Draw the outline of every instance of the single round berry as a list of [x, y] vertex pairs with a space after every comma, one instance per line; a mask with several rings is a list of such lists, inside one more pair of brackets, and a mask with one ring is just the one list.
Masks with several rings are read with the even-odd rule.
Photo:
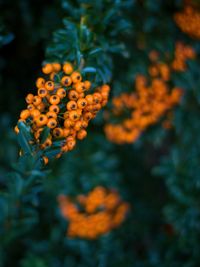
[[38, 96], [34, 96], [33, 100], [33, 104], [36, 106], [39, 106], [37, 105], [41, 104], [42, 100], [42, 98]]
[[70, 75], [73, 71], [73, 67], [71, 63], [67, 62], [63, 65], [63, 70], [65, 74]]
[[100, 93], [94, 93], [93, 96], [93, 102], [96, 104], [100, 103], [102, 101], [102, 97]]
[[47, 126], [51, 129], [55, 128], [57, 126], [57, 122], [56, 119], [52, 118], [50, 118], [47, 123]]
[[48, 91], [44, 88], [39, 88], [38, 91], [38, 96], [40, 96], [42, 98], [46, 97], [48, 93]]
[[86, 90], [89, 90], [91, 87], [91, 82], [87, 80], [88, 81], [84, 81], [84, 86]]
[[59, 72], [61, 70], [61, 66], [60, 63], [56, 62], [54, 63], [52, 63], [53, 71], [55, 72]]
[[66, 86], [70, 86], [72, 84], [72, 80], [70, 76], [64, 76], [61, 80], [62, 85]]
[[87, 131], [85, 129], [81, 129], [77, 134], [77, 138], [80, 140], [84, 139], [87, 135]]
[[60, 98], [61, 99], [65, 98], [66, 96], [66, 92], [64, 88], [59, 88], [56, 93]]
[[47, 124], [48, 120], [47, 116], [43, 114], [39, 115], [39, 116], [36, 120], [36, 125], [39, 127], [43, 126]]
[[53, 135], [57, 138], [59, 138], [63, 137], [63, 130], [60, 128], [55, 128], [53, 131]]
[[86, 90], [85, 86], [83, 82], [79, 82], [75, 84], [75, 88], [78, 93], [82, 93]]
[[80, 117], [78, 113], [76, 112], [78, 111], [70, 111], [69, 114], [69, 119], [73, 121], [77, 121], [79, 118]]
[[39, 88], [44, 87], [45, 83], [45, 79], [41, 77], [39, 77], [36, 81], [36, 87]]
[[37, 109], [33, 109], [35, 110], [31, 110], [30, 113], [32, 118], [34, 119], [38, 117], [40, 117], [38, 116], [42, 113]]
[[71, 74], [71, 76], [72, 82], [76, 84], [76, 83], [81, 82], [82, 78], [81, 74], [79, 72], [75, 71]]
[[54, 82], [52, 81], [47, 81], [45, 84], [45, 88], [49, 91], [53, 91], [54, 89]]
[[27, 107], [28, 110], [31, 111], [35, 109], [35, 106], [33, 104], [29, 104]]
[[57, 114], [59, 113], [60, 109], [58, 105], [52, 105], [49, 107], [49, 111], [54, 112]]
[[52, 64], [47, 63], [47, 64], [44, 65], [42, 69], [42, 72], [45, 74], [49, 74], [53, 71], [53, 67]]
[[90, 94], [88, 94], [85, 98], [88, 104], [93, 104], [94, 99], [92, 95]]
[[49, 100], [50, 104], [54, 105], [58, 105], [60, 102], [60, 97], [57, 95], [52, 95]]
[[46, 113], [48, 119], [54, 118], [52, 119], [57, 119], [57, 114], [55, 112], [51, 111], [50, 111]]
[[79, 96], [79, 93], [78, 92], [74, 90], [70, 90], [69, 94], [68, 95], [68, 96], [70, 100], [74, 100], [74, 101], [78, 100]]
[[26, 110], [23, 110], [20, 114], [20, 118], [24, 120], [25, 120], [30, 117], [30, 112], [27, 108]]
[[74, 101], [72, 100], [68, 102], [66, 106], [66, 107], [68, 111], [75, 110], [77, 109], [77, 103]]
[[86, 107], [87, 105], [87, 100], [84, 98], [82, 98], [77, 101], [78, 108], [82, 109]]
[[26, 103], [28, 104], [32, 104], [33, 103], [34, 95], [32, 94], [28, 94], [26, 97]]

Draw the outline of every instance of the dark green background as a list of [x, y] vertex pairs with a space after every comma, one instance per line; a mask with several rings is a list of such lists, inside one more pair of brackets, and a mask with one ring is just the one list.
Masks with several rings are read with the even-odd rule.
[[[200, 103], [199, 54], [200, 48], [198, 40], [194, 40], [180, 32], [173, 20], [173, 14], [183, 6], [182, 1], [163, 0], [113, 1], [109, 0], [91, 1], [69, 1], [65, 0], [51, 1], [26, 0], [10, 1], [0, 1], [0, 151], [0, 267], [43, 267], [94, 267], [98, 266], [103, 267], [198, 267], [200, 263], [199, 249], [200, 228]], [[107, 56], [108, 76], [112, 73], [111, 85], [112, 89], [111, 97], [125, 91], [132, 91], [134, 78], [139, 73], [147, 73], [149, 63], [147, 54], [153, 49], [158, 50], [163, 57], [167, 51], [173, 59], [176, 41], [182, 41], [193, 46], [198, 54], [196, 60], [187, 62], [188, 68], [186, 72], [173, 74], [172, 84], [184, 88], [184, 96], [179, 106], [174, 110], [173, 129], [169, 131], [164, 130], [159, 123], [147, 130], [135, 144], [119, 146], [110, 143], [106, 140], [103, 130], [104, 121], [101, 113], [90, 127], [87, 139], [78, 143], [76, 149], [58, 160], [51, 162], [48, 168], [34, 174], [39, 181], [32, 187], [27, 189], [24, 185], [31, 174], [31, 163], [16, 162], [18, 155], [18, 145], [12, 129], [16, 122], [20, 111], [25, 105], [24, 96], [30, 92], [34, 92], [34, 81], [40, 73], [42, 62], [46, 59], [62, 58], [66, 43], [70, 38], [61, 19], [67, 18], [78, 23], [80, 16], [84, 11], [80, 8], [83, 3], [92, 3], [93, 8], [89, 11], [92, 18], [90, 24], [97, 37], [96, 45], [102, 45]], [[67, 223], [60, 215], [56, 198], [61, 193], [73, 195], [86, 193], [98, 184], [116, 188], [125, 200], [132, 205], [126, 220], [120, 228], [94, 241], [90, 241], [66, 238]], [[64, 29], [64, 39], [58, 31], [57, 40], [52, 32]], [[107, 23], [102, 19], [107, 16], [113, 19]], [[57, 48], [60, 43], [61, 49]]]

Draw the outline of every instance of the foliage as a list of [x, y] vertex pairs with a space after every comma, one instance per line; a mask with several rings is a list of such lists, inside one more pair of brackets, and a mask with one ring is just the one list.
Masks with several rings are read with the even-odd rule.
[[[19, 0], [15, 3], [11, 1], [2, 1], [0, 8], [6, 11], [0, 14], [0, 46], [2, 53], [0, 59], [1, 112], [0, 125], [0, 256], [0, 267], [14, 266], [27, 267], [97, 266], [106, 267], [118, 266], [155, 267], [199, 267], [200, 210], [199, 205], [200, 186], [199, 182], [200, 150], [199, 133], [200, 129], [199, 56], [200, 48], [198, 39], [193, 39], [178, 28], [174, 20], [174, 14], [182, 9], [186, 3], [192, 1], [170, 0], [101, 0], [97, 1], [83, 0], [30, 1]], [[29, 128], [23, 123], [19, 123], [20, 134], [16, 137], [13, 131], [19, 112], [24, 106], [23, 98], [29, 87], [34, 92], [34, 82], [42, 63], [71, 61], [83, 72], [87, 74], [96, 86], [106, 82], [111, 84], [111, 97], [132, 92], [136, 75], [141, 74], [149, 77], [149, 52], [155, 50], [159, 52], [162, 62], [167, 58], [173, 61], [176, 44], [180, 41], [191, 46], [196, 51], [196, 59], [186, 61], [186, 71], [171, 73], [170, 86], [181, 87], [184, 93], [181, 102], [173, 109], [172, 128], [167, 130], [163, 128], [159, 122], [146, 129], [140, 138], [132, 144], [117, 145], [108, 141], [103, 131], [106, 115], [106, 109], [110, 109], [110, 104], [97, 117], [89, 127], [87, 138], [78, 144], [74, 150], [44, 166], [41, 151], [33, 152]], [[58, 203], [58, 195], [63, 194], [73, 197], [89, 192], [99, 185], [108, 188], [116, 188], [122, 199], [129, 203], [130, 209], [125, 222], [118, 228], [94, 240], [74, 239], [66, 236], [68, 222], [61, 214]], [[17, 22], [13, 15], [17, 10], [19, 15]], [[19, 146], [23, 149], [24, 154], [19, 157]]]

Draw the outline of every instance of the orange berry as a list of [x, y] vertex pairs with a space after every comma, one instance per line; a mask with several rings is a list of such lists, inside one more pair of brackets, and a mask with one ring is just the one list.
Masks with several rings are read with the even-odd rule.
[[46, 107], [44, 103], [42, 101], [37, 107], [38, 110], [42, 112], [44, 111]]
[[57, 62], [53, 63], [52, 64], [53, 69], [55, 72], [59, 72], [61, 69], [61, 65]]
[[93, 104], [92, 111], [94, 112], [98, 112], [101, 108], [102, 107], [101, 104], [95, 104], [94, 106]]
[[36, 125], [39, 127], [43, 126], [47, 124], [48, 120], [47, 116], [43, 114], [39, 115], [39, 116], [36, 120]]
[[93, 114], [90, 112], [86, 112], [83, 116], [84, 120], [88, 121], [92, 119], [93, 118]]
[[66, 143], [64, 146], [63, 145], [61, 149], [63, 152], [67, 152], [68, 151], [68, 147]]
[[55, 128], [57, 126], [57, 122], [56, 119], [52, 118], [50, 118], [47, 123], [47, 126], [51, 129]]
[[33, 100], [33, 104], [36, 106], [39, 106], [37, 105], [41, 104], [42, 100], [42, 98], [38, 96], [34, 96]]
[[34, 119], [38, 117], [41, 113], [38, 109], [33, 109], [35, 110], [31, 110], [30, 113], [31, 115]]
[[44, 65], [42, 69], [42, 72], [45, 74], [49, 74], [53, 71], [53, 67], [52, 64], [48, 63]]
[[102, 97], [100, 93], [94, 93], [93, 96], [93, 102], [96, 104], [100, 103], [102, 101]]
[[41, 77], [39, 77], [36, 81], [36, 87], [39, 88], [44, 87], [45, 83], [45, 79]]
[[69, 151], [73, 150], [74, 146], [75, 148], [76, 142], [73, 138], [72, 140], [71, 140], [67, 142], [67, 146]]
[[78, 120], [80, 116], [77, 112], [78, 111], [70, 111], [69, 114], [69, 119], [73, 121], [77, 121]]
[[17, 135], [19, 133], [19, 129], [18, 126], [15, 126], [14, 130]]
[[101, 93], [102, 99], [105, 99], [103, 100], [108, 99], [109, 93], [105, 91], [102, 91]]
[[41, 129], [36, 130], [34, 134], [35, 139], [39, 139], [42, 131], [43, 131], [43, 128], [39, 128]]
[[81, 82], [82, 78], [81, 74], [78, 72], [76, 71], [72, 73], [71, 76], [72, 82], [76, 84], [76, 83]]
[[52, 81], [47, 81], [45, 84], [45, 88], [49, 91], [53, 91], [54, 89], [54, 82]]
[[71, 63], [67, 62], [63, 65], [63, 70], [65, 74], [70, 75], [73, 71], [73, 67]]
[[64, 127], [68, 129], [69, 128], [74, 126], [74, 121], [67, 119], [64, 121]]
[[84, 91], [83, 93], [79, 93], [79, 97], [77, 98], [84, 98], [85, 96]]
[[66, 142], [73, 141], [74, 139], [74, 137], [73, 136], [69, 136], [66, 138]]
[[64, 88], [59, 88], [56, 93], [60, 98], [60, 99], [64, 99], [62, 98], [66, 97], [66, 92]]
[[93, 104], [93, 95], [89, 94], [85, 97], [85, 98], [88, 104]]
[[81, 116], [83, 111], [82, 109], [77, 109], [76, 111], [79, 116]]
[[43, 159], [44, 165], [47, 165], [49, 161], [48, 157], [44, 156], [43, 155]]
[[107, 103], [108, 101], [107, 100], [103, 100], [101, 103], [101, 106], [104, 107]]
[[70, 133], [70, 130], [66, 128], [64, 128], [63, 131], [63, 137], [67, 137]]
[[55, 128], [53, 131], [53, 135], [57, 138], [59, 138], [63, 137], [63, 130], [60, 128]]
[[87, 80], [85, 82], [84, 80], [84, 85], [87, 91], [88, 90], [91, 88], [91, 82]]
[[46, 114], [48, 118], [49, 119], [54, 118], [52, 119], [57, 119], [57, 114], [55, 112], [51, 111], [47, 112]]
[[84, 139], [87, 135], [87, 131], [83, 129], [81, 129], [77, 134], [77, 138], [80, 140]]
[[93, 111], [93, 107], [94, 105], [93, 104], [91, 105], [92, 104], [88, 105], [87, 106], [84, 110], [84, 111], [89, 112], [87, 111], [92, 112]]
[[53, 72], [49, 75], [51, 81], [55, 81], [54, 80], [56, 74], [57, 73]]
[[30, 118], [30, 112], [27, 108], [26, 110], [23, 110], [20, 114], [20, 118], [24, 120], [26, 120], [29, 116]]
[[29, 104], [27, 107], [28, 110], [30, 111], [35, 109], [35, 106], [33, 104]]
[[51, 146], [52, 144], [52, 142], [51, 138], [47, 138], [43, 144], [45, 147]]
[[70, 86], [72, 84], [72, 80], [70, 76], [64, 76], [63, 78], [62, 76], [61, 83], [65, 86]]
[[106, 84], [101, 87], [101, 91], [103, 91], [109, 93], [110, 91], [110, 86]]
[[63, 115], [64, 120], [65, 119], [68, 119], [69, 117], [69, 111], [66, 111]]
[[80, 97], [79, 96], [78, 92], [74, 90], [70, 90], [68, 96], [70, 100], [76, 100]]
[[60, 109], [58, 105], [52, 105], [49, 107], [49, 111], [54, 112], [57, 114], [59, 113]]
[[86, 107], [87, 105], [87, 100], [84, 98], [82, 98], [77, 101], [78, 108], [82, 109]]
[[81, 121], [77, 121], [74, 126], [75, 131], [79, 131], [80, 130], [82, 126], [82, 122]]
[[58, 154], [56, 156], [57, 159], [61, 157], [63, 153], [62, 152]]
[[48, 91], [44, 88], [39, 88], [38, 91], [38, 96], [40, 96], [42, 98], [46, 97], [48, 93]]
[[71, 111], [72, 110], [76, 110], [77, 108], [77, 103], [74, 101], [69, 101], [66, 106], [67, 110]]
[[75, 138], [76, 136], [76, 130], [73, 128], [71, 128], [70, 131], [70, 135]]
[[83, 82], [80, 82], [76, 83], [74, 87], [75, 87], [75, 89], [78, 93], [82, 93], [86, 90], [85, 86]]
[[33, 103], [34, 95], [33, 94], [29, 94], [26, 96], [26, 100], [27, 104], [32, 104]]
[[50, 104], [54, 105], [58, 105], [60, 102], [60, 97], [57, 95], [52, 95], [49, 100]]
[[81, 121], [82, 125], [83, 128], [87, 128], [88, 126], [88, 121], [84, 120]]

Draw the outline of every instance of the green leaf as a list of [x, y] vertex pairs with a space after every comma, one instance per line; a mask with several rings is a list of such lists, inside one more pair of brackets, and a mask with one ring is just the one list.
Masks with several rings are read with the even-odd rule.
[[32, 140], [32, 136], [30, 131], [30, 127], [28, 126], [23, 122], [18, 122], [18, 126], [19, 130], [23, 132], [23, 133], [30, 142]]
[[18, 141], [20, 145], [24, 152], [30, 154], [32, 153], [32, 149], [30, 143], [29, 143], [32, 139], [32, 137], [30, 133], [28, 128], [27, 127], [23, 122], [19, 122], [18, 124], [19, 132], [18, 137]]
[[96, 73], [97, 69], [96, 71], [96, 68], [92, 67], [87, 67], [81, 70], [83, 71], [81, 72], [86, 73]]
[[50, 128], [46, 126], [43, 130], [41, 134], [40, 139], [41, 144], [43, 144], [46, 140], [48, 137], [50, 132]]
[[99, 53], [100, 52], [102, 52], [102, 48], [94, 48], [96, 49], [92, 49], [89, 53], [89, 55], [95, 55]]
[[48, 157], [48, 158], [52, 158], [58, 155], [61, 151], [60, 147], [58, 150], [58, 148], [56, 149], [52, 149], [48, 151], [45, 151], [44, 155]]

